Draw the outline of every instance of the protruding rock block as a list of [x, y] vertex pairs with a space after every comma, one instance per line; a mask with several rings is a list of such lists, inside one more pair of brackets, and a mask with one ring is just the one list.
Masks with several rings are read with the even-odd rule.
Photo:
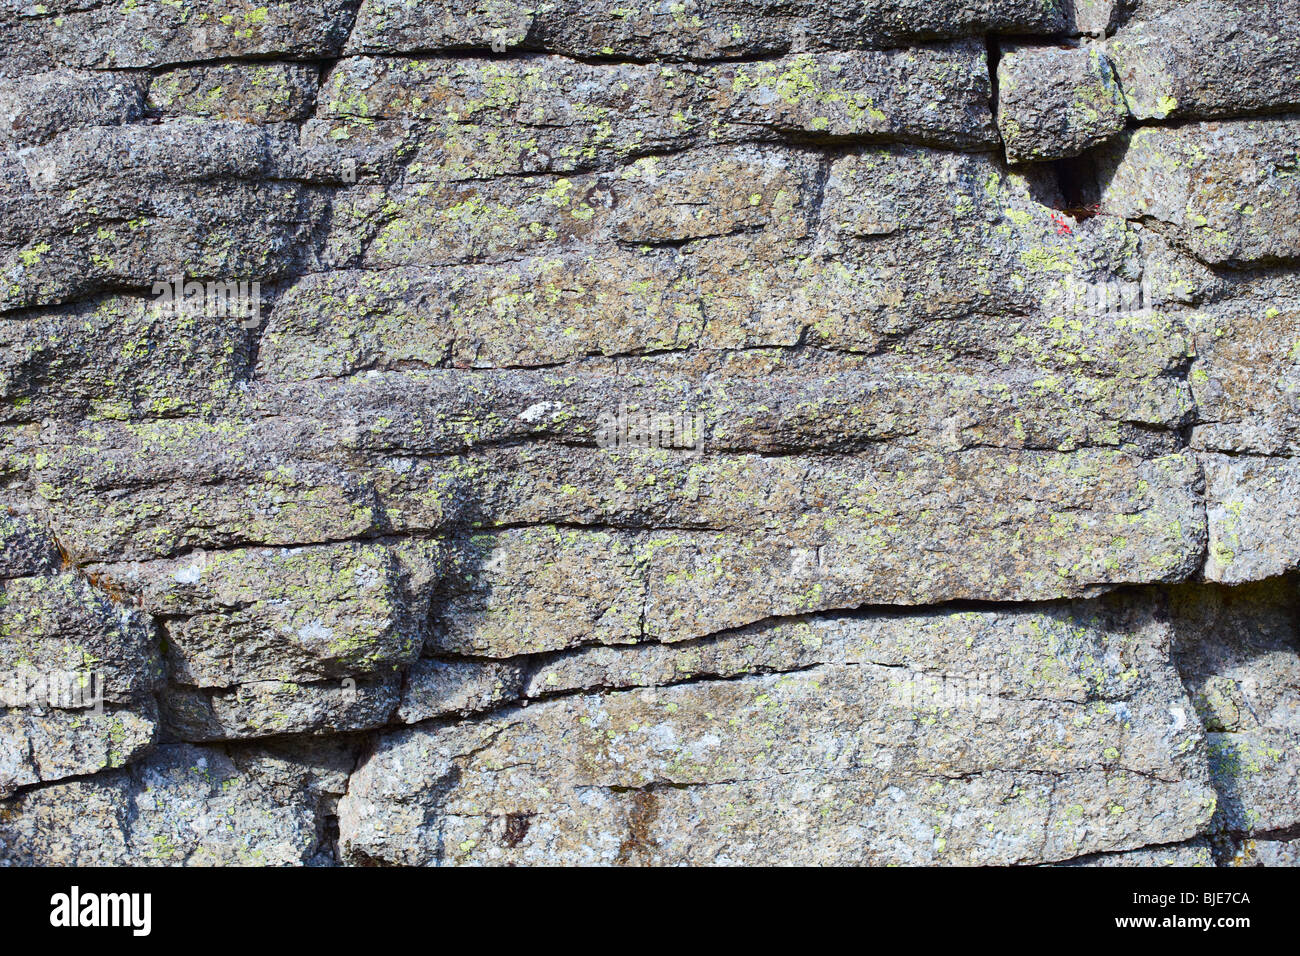
[[1108, 141], [1124, 129], [1128, 118], [1121, 90], [1110, 61], [1099, 48], [1013, 47], [1004, 53], [998, 65], [998, 124], [1009, 163], [1055, 160], [1077, 156], [1098, 144]]
[[146, 751], [154, 743], [158, 711], [152, 695], [164, 678], [154, 623], [144, 614], [74, 573], [13, 578], [0, 582], [0, 796], [20, 787], [120, 767]]

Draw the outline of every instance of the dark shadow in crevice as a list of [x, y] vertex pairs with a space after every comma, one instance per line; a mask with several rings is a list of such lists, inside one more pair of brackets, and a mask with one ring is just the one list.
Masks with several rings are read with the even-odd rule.
[[1104, 185], [1102, 164], [1097, 151], [1089, 151], [1079, 156], [1021, 167], [1021, 172], [1026, 177], [1032, 197], [1040, 204], [1068, 215], [1081, 222], [1099, 215], [1099, 205]]
[[992, 111], [996, 120], [1000, 101], [999, 94], [998, 68], [1002, 55], [1002, 39], [996, 34], [990, 33], [985, 36], [987, 64], [990, 82], [990, 99]]
[[1052, 164], [1063, 204], [1060, 210], [1081, 221], [1098, 215], [1101, 193], [1097, 156], [1091, 151], [1077, 157], [1059, 160]]

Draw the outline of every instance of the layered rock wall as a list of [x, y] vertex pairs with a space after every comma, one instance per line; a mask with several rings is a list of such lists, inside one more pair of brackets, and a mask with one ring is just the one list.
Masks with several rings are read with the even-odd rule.
[[0, 863], [25, 864], [839, 863], [844, 864], [1295, 864], [1300, 843], [1300, 178], [1300, 12], [1290, 0], [900, 0], [798, 2], [501, 0], [81, 4], [54, 0], [0, 14]]

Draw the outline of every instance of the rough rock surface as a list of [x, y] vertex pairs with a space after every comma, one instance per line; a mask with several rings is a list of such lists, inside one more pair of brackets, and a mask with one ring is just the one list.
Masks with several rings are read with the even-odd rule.
[[1102, 160], [1101, 176], [1106, 182], [1099, 201], [1102, 212], [1148, 223], [1196, 258], [1212, 265], [1241, 268], [1294, 262], [1300, 255], [1300, 190], [1294, 177], [1300, 157], [1297, 141], [1300, 119], [1288, 117], [1198, 123], [1176, 127], [1147, 127], [1134, 130]]
[[998, 122], [1009, 163], [1062, 159], [1076, 156], [1121, 132], [1129, 115], [1111, 61], [1097, 48], [1058, 49], [1047, 47], [1023, 47], [1005, 51], [998, 65]]
[[0, 864], [751, 864], [1296, 865], [1300, 774], [1300, 220], [1296, 5], [1282, 0], [904, 0], [663, 3], [355, 0], [213, 5], [134, 0], [122, 7], [48, 0], [0, 16]]
[[[722, 862], [1012, 863], [1059, 859], [1132, 845], [1135, 836], [1174, 843], [1201, 830], [1216, 802], [1201, 765], [1202, 734], [1168, 655], [1170, 635], [1158, 621], [1128, 608], [1088, 602], [1048, 611], [926, 613], [901, 616], [814, 616], [800, 623], [762, 626], [672, 649], [637, 644], [616, 655], [581, 651], [542, 665], [527, 693], [544, 699], [477, 719], [386, 734], [355, 776], [339, 809], [344, 860], [399, 862]], [[1017, 668], [1001, 675], [992, 669], [1014, 655]]]
[[1300, 52], [1300, 10], [1291, 0], [1258, 0], [1248, 3], [1229, 0], [1193, 0], [1171, 4], [1144, 4], [1105, 46], [1115, 65], [1131, 115], [1139, 120], [1240, 115], [1253, 112], [1285, 111], [1300, 108], [1300, 79], [1294, 67]]

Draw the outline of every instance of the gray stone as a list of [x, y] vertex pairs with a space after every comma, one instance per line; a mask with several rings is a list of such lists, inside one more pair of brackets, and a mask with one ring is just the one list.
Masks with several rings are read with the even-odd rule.
[[162, 302], [138, 297], [112, 296], [58, 309], [33, 311], [0, 320], [0, 417], [17, 421], [45, 418], [124, 419], [192, 414], [224, 404], [236, 382], [247, 378], [254, 340], [236, 317], [217, 318], [169, 308]]
[[1300, 483], [1300, 459], [1242, 455], [1198, 454], [1205, 475], [1209, 540], [1209, 552], [1204, 571], [1207, 580], [1234, 583], [1258, 580], [1287, 572], [1300, 566], [1300, 534], [1293, 519]]
[[53, 570], [58, 566], [59, 558], [53, 539], [38, 515], [0, 512], [0, 578], [18, 577], [41, 574]]
[[5, 54], [0, 60], [0, 69], [7, 73], [28, 72], [60, 66], [91, 69], [155, 67], [198, 60], [283, 55], [312, 58], [338, 54], [352, 24], [354, 4], [346, 0], [302, 0], [259, 3], [243, 0], [235, 4], [202, 0], [179, 7], [162, 0], [139, 0], [124, 8], [81, 4], [78, 0], [52, 0], [48, 3], [8, 9], [0, 28]]
[[177, 275], [200, 281], [271, 280], [314, 253], [313, 235], [326, 215], [324, 197], [303, 184], [279, 178], [294, 173], [296, 128], [285, 123], [260, 126], [235, 121], [191, 122], [173, 121], [154, 125], [101, 126], [63, 133], [43, 144], [0, 156], [0, 164], [8, 164], [8, 175], [0, 174], [0, 213], [11, 226], [0, 241], [0, 308], [11, 309], [60, 303], [112, 287], [148, 291]]
[[1196, 357], [1189, 376], [1198, 416], [1191, 440], [1195, 449], [1228, 454], [1288, 457], [1300, 454], [1300, 292], [1300, 288], [1289, 277], [1278, 283], [1268, 283], [1206, 310], [1195, 338]]
[[0, 796], [23, 787], [122, 766], [152, 746], [157, 726], [157, 710], [152, 694], [163, 678], [153, 622], [145, 615], [120, 603], [119, 597], [72, 573], [15, 578], [0, 582]]
[[[1078, 641], [1064, 619], [1028, 614], [983, 621], [979, 612], [901, 621], [898, 636], [945, 630], [948, 641], [875, 647], [872, 634], [890, 635], [892, 625], [865, 631], [848, 624], [854, 645], [809, 645], [791, 634], [792, 671], [720, 681], [698, 679], [662, 687], [569, 696], [496, 712], [478, 720], [388, 733], [355, 775], [339, 809], [342, 853], [350, 862], [449, 863], [580, 863], [1005, 862], [1064, 858], [1190, 838], [1203, 828], [1215, 803], [1201, 760], [1202, 733], [1168, 660], [1168, 629], [1151, 618], [1130, 646], [1138, 690], [1110, 704], [1082, 692], [1088, 702], [1040, 699], [1035, 689], [1043, 678], [1029, 654], [994, 682], [973, 680], [963, 653], [968, 642], [989, 641], [988, 654], [1021, 654], [1020, 629], [1045, 628], [1052, 641]], [[1074, 627], [1119, 651], [1099, 607], [1078, 606]], [[1087, 686], [1087, 665], [1064, 658], [1049, 681]], [[899, 664], [906, 659], [926, 667], [919, 673]]]
[[41, 674], [94, 672], [97, 676], [97, 689], [107, 703], [128, 703], [151, 694], [162, 675], [154, 620], [125, 602], [121, 593], [73, 572], [49, 576], [13, 578], [0, 583], [0, 672], [8, 676], [26, 668]]
[[148, 758], [129, 767], [83, 780], [32, 789], [0, 805], [0, 865], [300, 865], [317, 860], [326, 846], [325, 817], [344, 788], [352, 757], [340, 747], [223, 750], [185, 745], [160, 747]]
[[1299, 458], [1300, 438], [1296, 432], [1296, 360], [1300, 331], [1297, 325], [1296, 288], [1290, 275], [1244, 281], [1238, 295], [1207, 308], [1195, 321], [1197, 355], [1189, 376], [1197, 408], [1197, 422], [1191, 436], [1206, 473], [1211, 546], [1205, 572], [1209, 579], [1232, 583], [1249, 581], [1284, 573], [1300, 564], [1300, 554], [1290, 520]]
[[1094, 46], [1069, 49], [1040, 47], [1013, 47], [1004, 53], [998, 65], [998, 123], [1009, 163], [1018, 163], [1075, 157], [1098, 144], [1108, 141], [1124, 129], [1128, 116], [1121, 90], [1108, 57]]
[[[393, 149], [415, 150], [406, 174], [407, 183], [456, 181], [520, 172], [566, 173], [684, 146], [797, 137], [875, 142], [899, 140], [969, 148], [992, 145], [997, 139], [989, 108], [991, 89], [983, 43], [967, 41], [913, 50], [799, 54], [776, 61], [708, 66], [582, 63], [560, 58], [494, 61], [349, 58], [332, 71], [320, 94], [319, 124], [311, 138], [347, 141], [357, 137], [362, 157], [378, 136]], [[571, 97], [574, 89], [587, 91], [580, 101]]]
[[11, 149], [39, 145], [68, 130], [97, 126], [108, 126], [129, 123], [142, 117], [145, 105], [140, 82], [133, 76], [125, 73], [95, 73], [65, 70], [54, 70], [47, 73], [0, 78], [0, 148]]
[[1068, 25], [1073, 33], [1098, 37], [1102, 37], [1111, 32], [1127, 18], [1136, 0], [1065, 0], [1064, 4]]
[[214, 553], [198, 552], [172, 561], [114, 566], [101, 572], [111, 584], [135, 595], [150, 613], [166, 616], [167, 650], [171, 681], [196, 687], [222, 688], [262, 681], [306, 682], [334, 678], [392, 673], [417, 656], [422, 640], [424, 570], [403, 565], [396, 550], [377, 543], [346, 543], [287, 549], [243, 549]]
[[462, 660], [421, 659], [414, 664], [409, 671], [397, 717], [403, 723], [415, 723], [432, 718], [456, 715], [464, 716], [493, 709], [520, 696], [525, 682], [525, 668], [516, 664]]
[[1192, 699], [1209, 732], [1209, 764], [1219, 798], [1214, 829], [1235, 834], [1266, 834], [1300, 826], [1300, 814], [1288, 794], [1294, 793], [1300, 761], [1300, 651], [1295, 642], [1298, 624], [1295, 580], [1279, 579], [1238, 588], [1198, 587], [1175, 592], [1176, 659]]
[[[226, 419], [156, 420], [137, 429], [104, 430], [101, 443], [79, 439], [75, 431], [56, 443], [39, 463], [37, 492], [61, 513], [54, 526], [66, 548], [84, 561], [145, 558], [176, 555], [199, 548], [227, 548], [240, 545], [299, 545], [359, 537], [379, 528], [372, 487], [336, 465], [284, 457], [280, 446], [249, 441], [255, 423]], [[185, 525], [170, 523], [170, 516], [188, 514]], [[271, 430], [282, 439], [289, 437], [282, 429]], [[214, 477], [210, 483], [200, 480], [205, 473]]]
[[250, 65], [235, 64], [207, 67], [189, 67], [172, 70], [152, 76], [147, 95], [148, 107], [168, 116], [199, 117], [260, 123], [291, 122], [302, 120], [311, 114], [318, 81], [318, 70], [315, 66], [283, 63]]
[[[1086, 594], [1099, 585], [1134, 579], [1180, 580], [1199, 567], [1204, 539], [1194, 510], [1170, 513], [1155, 502], [1175, 500], [1180, 483], [1190, 508], [1196, 469], [1178, 455], [1145, 464], [1111, 453], [1065, 455], [1024, 453], [960, 512], [932, 508], [927, 502], [968, 468], [990, 476], [984, 452], [956, 459], [916, 455], [878, 458], [871, 467], [792, 469], [782, 461], [754, 459], [732, 477], [681, 476], [723, 508], [717, 516], [738, 530], [679, 530], [634, 534], [547, 528], [481, 535], [453, 557], [452, 586], [433, 645], [442, 651], [499, 656], [565, 647], [594, 635], [604, 643], [628, 643], [648, 634], [679, 641], [765, 618], [868, 603], [918, 604], [980, 596], [1019, 600]], [[765, 488], [762, 504], [775, 508], [803, 487], [806, 521], [766, 531], [762, 510], [747, 516], [735, 487]], [[1031, 517], [1034, 489], [1049, 489], [1057, 504], [1044, 517]], [[909, 551], [915, 540], [944, 543], [941, 551]], [[815, 488], [843, 488], [837, 498], [823, 503]], [[975, 562], [955, 557], [972, 546], [982, 554]], [[546, 554], [552, 563], [539, 573], [533, 563]], [[662, 472], [645, 473], [658, 486]], [[633, 477], [630, 488], [651, 482]]]
[[[1296, 12], [1281, 0], [689, 0], [634, 8], [608, 0], [314, 0], [264, 5], [46, 2], [0, 15], [0, 674], [0, 864], [665, 863], [1147, 865], [1287, 861], [1297, 830], [1297, 447]], [[164, 292], [178, 276], [203, 295], [171, 311]], [[254, 282], [255, 318], [217, 307]]]
[[1244, 843], [1244, 862], [1249, 862], [1255, 865], [1273, 867], [1293, 867], [1300, 866], [1300, 840], [1249, 840]]
[[523, 688], [523, 696], [531, 699], [590, 690], [669, 686], [698, 680], [790, 671], [826, 664], [896, 668], [917, 697], [937, 679], [951, 700], [974, 695], [1020, 697], [1061, 702], [1123, 701], [1133, 696], [1153, 658], [1163, 657], [1170, 636], [1154, 612], [1111, 598], [1041, 609], [1011, 608], [1004, 611], [930, 610], [814, 615], [791, 621], [764, 622], [703, 639], [667, 644], [652, 642], [623, 647], [582, 647], [537, 659]]
[[251, 681], [230, 689], [209, 690], [178, 685], [169, 687], [161, 697], [165, 732], [173, 738], [193, 742], [248, 739], [291, 734], [323, 735], [356, 730], [368, 730], [385, 725], [399, 702], [400, 682], [395, 675], [382, 675], [375, 679], [344, 678], [330, 683], [297, 683], [286, 681]]
[[1300, 81], [1293, 67], [1300, 52], [1300, 11], [1288, 0], [1187, 0], [1147, 18], [1144, 9], [1106, 44], [1107, 54], [1114, 60], [1128, 109], [1138, 120], [1226, 116], [1293, 109], [1300, 105]]
[[608, 0], [551, 0], [540, 2], [457, 0], [432, 7], [393, 0], [364, 0], [347, 48], [349, 52], [412, 52], [438, 50], [538, 48], [582, 57], [679, 58], [713, 59], [779, 53], [790, 50], [905, 45], [907, 41], [999, 33], [1057, 34], [1065, 23], [1062, 7], [1057, 2], [1027, 3], [1016, 0], [977, 0], [955, 4], [946, 0], [873, 0], [852, 4], [719, 0], [685, 0], [681, 3], [633, 8]]
[[121, 767], [142, 756], [154, 744], [158, 714], [150, 701], [133, 709], [107, 708], [102, 712], [30, 707], [0, 709], [0, 797], [8, 796], [21, 788]]
[[1300, 255], [1300, 231], [1297, 214], [1300, 203], [1294, 172], [1297, 162], [1297, 119], [1281, 118], [1274, 120], [1237, 120], [1172, 127], [1148, 127], [1129, 132], [1111, 147], [1100, 177], [1105, 184], [1099, 207], [1104, 214], [1151, 222], [1180, 246], [1206, 263], [1238, 267], [1288, 262]]
[[1100, 867], [1214, 867], [1215, 863], [1209, 842], [1203, 838], [1176, 845], [1143, 848], [1119, 853], [1099, 854], [1085, 857], [1061, 864], [1067, 866]]

